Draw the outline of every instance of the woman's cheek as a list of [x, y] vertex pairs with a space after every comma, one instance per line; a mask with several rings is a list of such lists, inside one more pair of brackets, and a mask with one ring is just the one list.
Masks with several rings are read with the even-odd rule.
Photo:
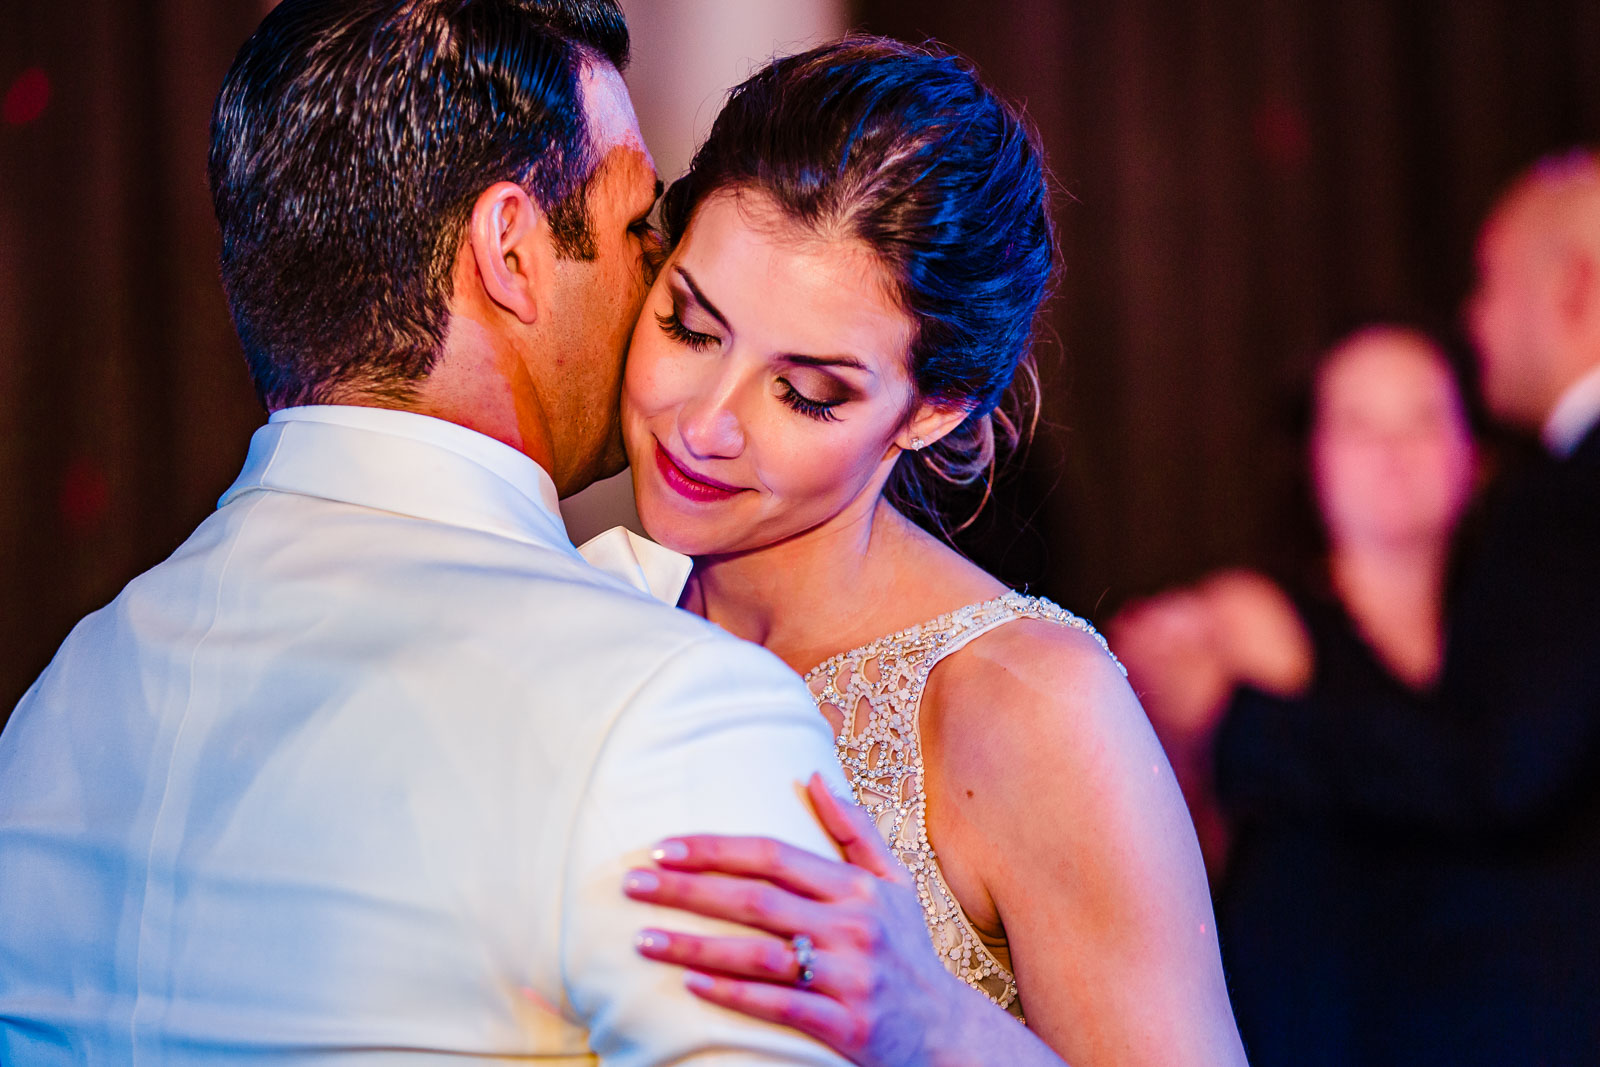
[[657, 345], [647, 342], [636, 343], [630, 355], [625, 380], [626, 402], [633, 411], [642, 416], [653, 415], [670, 403], [670, 361]]
[[816, 433], [792, 436], [786, 449], [784, 467], [792, 476], [788, 479], [799, 495], [819, 499], [852, 498], [868, 480], [875, 465], [866, 443], [836, 424], [822, 424]]

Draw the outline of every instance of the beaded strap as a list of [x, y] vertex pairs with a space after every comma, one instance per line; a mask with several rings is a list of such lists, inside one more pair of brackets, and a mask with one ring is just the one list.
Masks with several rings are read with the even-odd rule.
[[829, 658], [804, 675], [820, 709], [832, 708], [842, 721], [835, 747], [857, 800], [870, 815], [892, 851], [911, 872], [935, 949], [950, 971], [1020, 1019], [1023, 1015], [1014, 977], [985, 944], [948, 887], [927, 834], [924, 772], [919, 723], [920, 702], [930, 673], [937, 663], [983, 633], [1015, 619], [1034, 618], [1059, 623], [1090, 635], [1112, 656], [1104, 639], [1087, 622], [1047, 600], [1010, 592], [992, 600], [974, 604]]

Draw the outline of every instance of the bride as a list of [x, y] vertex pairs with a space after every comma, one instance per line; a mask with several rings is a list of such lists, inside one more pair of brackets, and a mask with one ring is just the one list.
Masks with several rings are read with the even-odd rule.
[[1178, 787], [1122, 671], [1092, 627], [1049, 601], [1013, 592], [941, 541], [940, 488], [991, 478], [997, 438], [1014, 437], [1023, 420], [1001, 406], [1018, 371], [1031, 380], [1030, 342], [1056, 257], [1037, 135], [956, 58], [882, 39], [857, 37], [772, 63], [735, 91], [688, 173], [668, 191], [662, 209], [669, 254], [648, 297], [628, 355], [623, 418], [639, 513], [651, 537], [695, 559], [681, 605], [772, 651], [804, 676], [833, 730], [854, 791], [899, 865], [865, 843], [859, 822], [812, 783], [812, 796], [854, 867], [757, 840], [692, 838], [663, 842], [651, 877], [631, 880], [630, 895], [757, 926], [754, 938], [703, 938], [653, 929], [639, 939], [647, 956], [688, 965], [691, 989], [733, 1009], [795, 1025], [862, 1063], [888, 1063], [959, 1025], [985, 1034], [986, 1062], [1059, 1062], [998, 1010], [1002, 1008], [1070, 1063], [1218, 1064], [1244, 1062], [1225, 991], [1201, 859]]

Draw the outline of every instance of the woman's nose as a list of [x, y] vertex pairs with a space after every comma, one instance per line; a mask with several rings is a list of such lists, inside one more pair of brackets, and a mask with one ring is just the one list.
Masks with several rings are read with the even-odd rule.
[[743, 428], [737, 407], [739, 385], [733, 375], [724, 374], [705, 380], [703, 390], [684, 402], [679, 409], [678, 426], [681, 439], [694, 458], [710, 459], [731, 458], [740, 454], [744, 446]]

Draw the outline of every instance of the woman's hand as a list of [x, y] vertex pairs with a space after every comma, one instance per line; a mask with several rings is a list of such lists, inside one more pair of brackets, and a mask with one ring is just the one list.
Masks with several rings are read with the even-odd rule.
[[[659, 869], [630, 871], [624, 890], [632, 898], [735, 922], [766, 932], [760, 937], [708, 937], [653, 929], [640, 932], [639, 951], [649, 958], [690, 968], [685, 984], [694, 994], [735, 1011], [801, 1030], [858, 1064], [876, 1067], [1006, 1062], [1056, 1064], [1061, 1061], [995, 1005], [948, 973], [933, 951], [909, 873], [894, 860], [864, 812], [835, 798], [816, 775], [806, 787], [820, 820], [850, 862], [841, 863], [771, 839], [701, 835], [665, 840], [653, 856]], [[802, 981], [802, 965], [809, 965], [810, 979]]]

